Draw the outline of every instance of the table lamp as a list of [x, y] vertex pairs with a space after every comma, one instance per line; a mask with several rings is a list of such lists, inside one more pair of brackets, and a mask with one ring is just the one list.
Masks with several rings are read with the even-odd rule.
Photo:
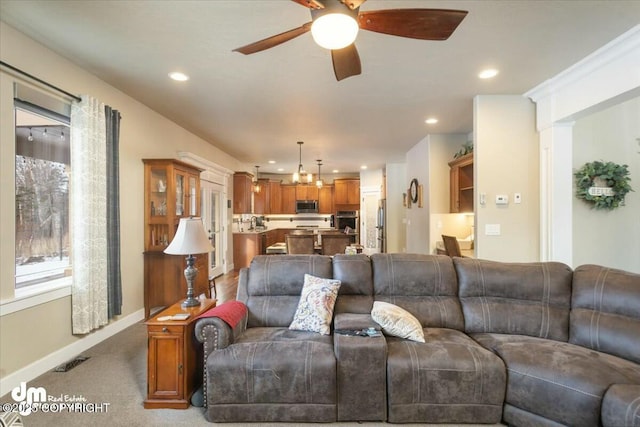
[[184, 271], [184, 275], [187, 283], [187, 299], [180, 305], [183, 307], [192, 307], [200, 305], [200, 301], [194, 297], [194, 289], [193, 284], [198, 271], [194, 266], [195, 260], [194, 254], [198, 254], [207, 253], [213, 250], [212, 246], [204, 229], [201, 218], [197, 217], [191, 217], [187, 218], [181, 218], [175, 235], [172, 241], [163, 253], [174, 255], [188, 255], [186, 259], [187, 265]]

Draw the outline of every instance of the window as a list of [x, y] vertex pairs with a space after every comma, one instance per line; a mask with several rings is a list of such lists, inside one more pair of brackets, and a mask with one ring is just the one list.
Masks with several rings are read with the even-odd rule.
[[69, 136], [69, 118], [31, 103], [15, 99], [16, 145], [15, 170], [15, 224], [16, 228], [15, 249], [15, 281], [16, 295], [33, 286], [59, 283], [71, 275], [70, 260], [70, 223], [69, 200], [70, 151]]

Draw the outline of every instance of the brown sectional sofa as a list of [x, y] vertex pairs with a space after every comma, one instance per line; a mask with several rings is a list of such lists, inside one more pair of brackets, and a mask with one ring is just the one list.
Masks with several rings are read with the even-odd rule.
[[[506, 263], [432, 255], [404, 254], [377, 254], [370, 257], [363, 255], [338, 255], [334, 257], [311, 255], [257, 256], [240, 274], [237, 299], [247, 305], [247, 317], [232, 328], [216, 317], [198, 320], [195, 336], [204, 344], [204, 368], [205, 417], [213, 422], [277, 422], [386, 421], [396, 423], [504, 423], [517, 426], [640, 426], [640, 275], [591, 265], [578, 267], [573, 271], [562, 263]], [[390, 336], [367, 337], [295, 331], [287, 329], [299, 303], [304, 273], [342, 281], [334, 310], [333, 325], [336, 330], [379, 328], [370, 315], [374, 300], [399, 305], [417, 318], [424, 329], [425, 343]]]

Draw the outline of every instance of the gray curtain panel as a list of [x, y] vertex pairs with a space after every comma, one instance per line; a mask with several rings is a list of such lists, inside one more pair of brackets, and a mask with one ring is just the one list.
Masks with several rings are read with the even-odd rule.
[[107, 275], [108, 297], [108, 319], [121, 314], [122, 300], [121, 268], [120, 257], [120, 237], [119, 172], [119, 134], [121, 117], [120, 112], [105, 105], [106, 127], [107, 173], [107, 253], [108, 271]]

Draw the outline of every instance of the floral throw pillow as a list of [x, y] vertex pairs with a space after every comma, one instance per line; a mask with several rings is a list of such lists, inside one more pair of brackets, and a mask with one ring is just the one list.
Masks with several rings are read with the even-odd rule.
[[323, 335], [329, 335], [334, 306], [337, 298], [339, 288], [341, 284], [340, 280], [328, 279], [316, 277], [305, 273], [304, 279], [304, 283], [299, 303], [293, 320], [288, 329], [313, 332], [317, 332]]
[[398, 306], [388, 303], [375, 300], [371, 314], [374, 321], [378, 323], [385, 334], [420, 342], [425, 342], [423, 329], [420, 323], [412, 314]]

